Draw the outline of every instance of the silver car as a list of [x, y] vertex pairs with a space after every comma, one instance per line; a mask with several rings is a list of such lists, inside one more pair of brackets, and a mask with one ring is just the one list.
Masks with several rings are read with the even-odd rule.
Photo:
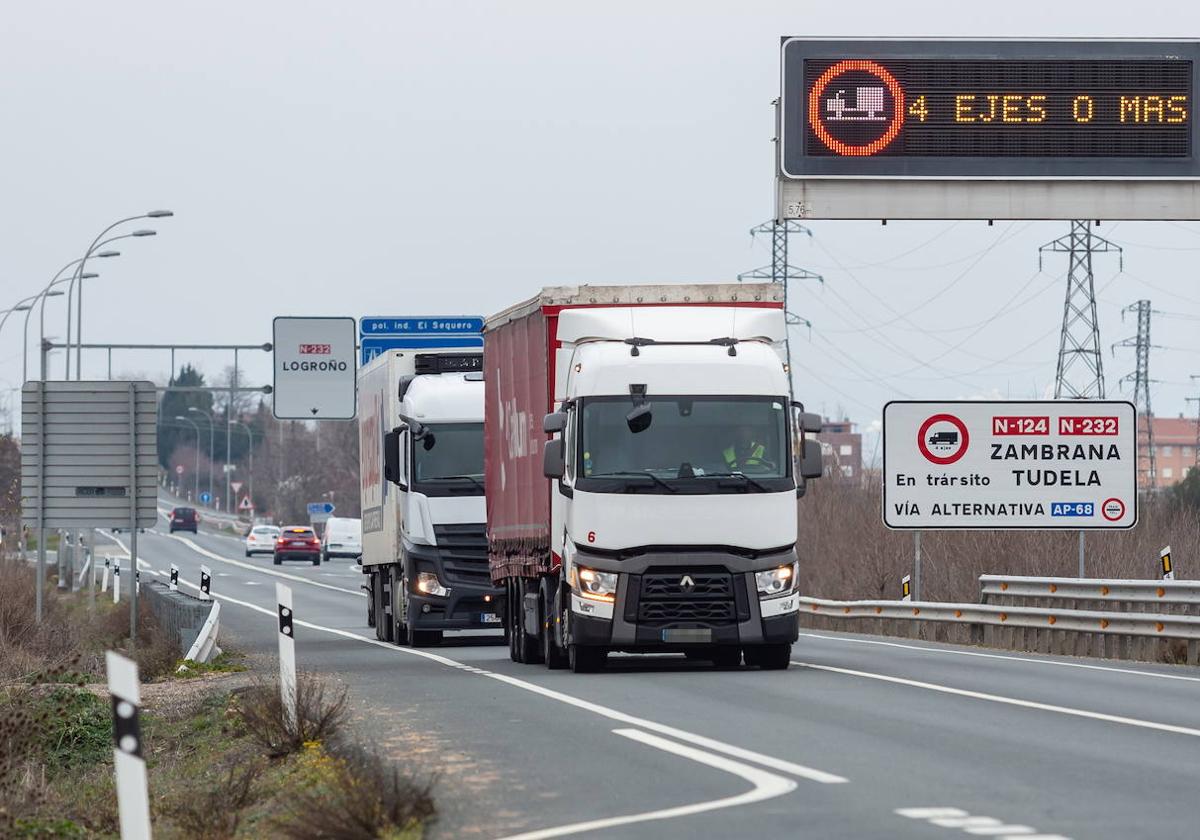
[[276, 539], [282, 531], [279, 527], [267, 525], [257, 525], [252, 528], [245, 538], [245, 556], [250, 557], [257, 553], [273, 554]]

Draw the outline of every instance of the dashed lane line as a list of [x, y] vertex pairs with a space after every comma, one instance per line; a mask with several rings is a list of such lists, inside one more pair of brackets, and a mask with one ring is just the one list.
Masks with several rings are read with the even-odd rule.
[[801, 632], [800, 636], [842, 643], [882, 646], [947, 655], [967, 656], [1003, 660], [1042, 665], [1075, 668], [1189, 682], [1200, 682], [1200, 677], [1170, 673], [1149, 671], [1051, 659], [1044, 659], [978, 651], [926, 646], [870, 639], [827, 635]]
[[1139, 728], [1195, 737], [1200, 737], [1200, 729], [1137, 719], [992, 694], [881, 674], [793, 660], [792, 664], [806, 668], [885, 682], [974, 699], [1060, 714]]
[[188, 538], [174, 535], [170, 537], [186, 545], [194, 551], [213, 560], [260, 573], [305, 584], [361, 597], [366, 597], [364, 592], [313, 580], [300, 576], [264, 568], [222, 556], [200, 546]]

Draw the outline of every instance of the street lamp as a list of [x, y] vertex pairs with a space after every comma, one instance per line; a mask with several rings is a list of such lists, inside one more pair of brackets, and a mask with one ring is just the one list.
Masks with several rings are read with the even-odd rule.
[[186, 416], [178, 415], [174, 418], [178, 421], [183, 421], [188, 423], [195, 429], [196, 435], [196, 444], [194, 450], [195, 457], [194, 478], [194, 502], [199, 503], [199, 463], [200, 441], [200, 430], [198, 424]]
[[[22, 352], [23, 381], [28, 382], [27, 363], [27, 354], [29, 318], [33, 308], [31, 303], [26, 309], [23, 332], [24, 334]], [[40, 297], [43, 301], [42, 305], [44, 306], [44, 298], [50, 296], [62, 296], [64, 293], [60, 290], [54, 290], [42, 293], [34, 298]]]
[[[167, 210], [153, 210], [146, 213], [133, 216], [118, 220], [102, 230], [85, 252], [81, 259], [76, 274], [83, 274], [88, 259], [99, 246], [103, 237], [111, 230], [121, 224], [145, 218], [162, 218], [174, 216], [173, 211]], [[76, 329], [77, 343], [76, 366], [76, 379], [81, 379], [82, 325], [81, 321], [82, 311], [82, 286], [76, 301]], [[155, 236], [155, 231], [135, 231], [133, 236]], [[68, 334], [68, 345], [70, 339]]]
[[253, 489], [253, 437], [251, 428], [247, 425], [239, 421], [233, 420], [228, 421], [233, 425], [239, 426], [246, 431], [248, 442], [248, 494], [251, 505], [251, 511], [253, 511], [254, 498]]
[[214, 433], [215, 429], [212, 415], [207, 410], [201, 409], [195, 406], [189, 406], [187, 411], [201, 414], [207, 418], [209, 427], [210, 435], [209, 470], [208, 471], [208, 493], [210, 497], [209, 504], [212, 502], [212, 470], [214, 459]]
[[[39, 296], [40, 298], [54, 286], [61, 282], [65, 282], [67, 278], [61, 278], [62, 273], [83, 261], [80, 257], [64, 265], [53, 277]], [[44, 320], [44, 299], [39, 305], [40, 333], [40, 340], [44, 343], [45, 339]], [[120, 256], [120, 252], [109, 250], [94, 253], [93, 256], [104, 258]], [[69, 291], [68, 296], [68, 305], [67, 344], [70, 340], [70, 309], [71, 295]], [[97, 248], [119, 239], [126, 238], [126, 236], [116, 236], [98, 243]], [[69, 378], [69, 355], [68, 353], [67, 364], [68, 369], [65, 378]], [[44, 380], [47, 373], [43, 368], [40, 378]], [[69, 288], [73, 290], [74, 275], [72, 275], [72, 286]]]

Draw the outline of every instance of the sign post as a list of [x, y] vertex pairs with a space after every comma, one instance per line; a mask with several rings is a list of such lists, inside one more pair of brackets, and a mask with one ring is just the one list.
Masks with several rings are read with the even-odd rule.
[[275, 417], [281, 419], [332, 419], [349, 420], [355, 417], [357, 393], [356, 368], [356, 319], [349, 317], [275, 317], [274, 322], [274, 356], [273, 409]]

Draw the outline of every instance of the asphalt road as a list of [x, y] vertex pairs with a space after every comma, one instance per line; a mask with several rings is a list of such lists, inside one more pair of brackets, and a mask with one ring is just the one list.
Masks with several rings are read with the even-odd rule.
[[418, 773], [436, 773], [440, 810], [433, 837], [596, 837], [1049, 838], [1194, 838], [1200, 830], [1200, 673], [1196, 669], [1020, 654], [828, 632], [802, 634], [789, 671], [718, 670], [674, 657], [613, 657], [605, 674], [581, 675], [513, 663], [497, 639], [417, 650], [378, 643], [365, 623], [365, 601], [354, 561], [275, 567], [267, 556], [245, 559], [240, 540], [213, 534], [167, 536], [162, 521], [138, 543], [144, 568], [165, 572], [173, 562], [194, 592], [202, 563], [213, 569], [213, 594], [223, 600], [220, 637], [253, 654], [275, 654], [275, 582], [293, 587], [299, 667], [332, 675], [349, 685], [359, 734]]

